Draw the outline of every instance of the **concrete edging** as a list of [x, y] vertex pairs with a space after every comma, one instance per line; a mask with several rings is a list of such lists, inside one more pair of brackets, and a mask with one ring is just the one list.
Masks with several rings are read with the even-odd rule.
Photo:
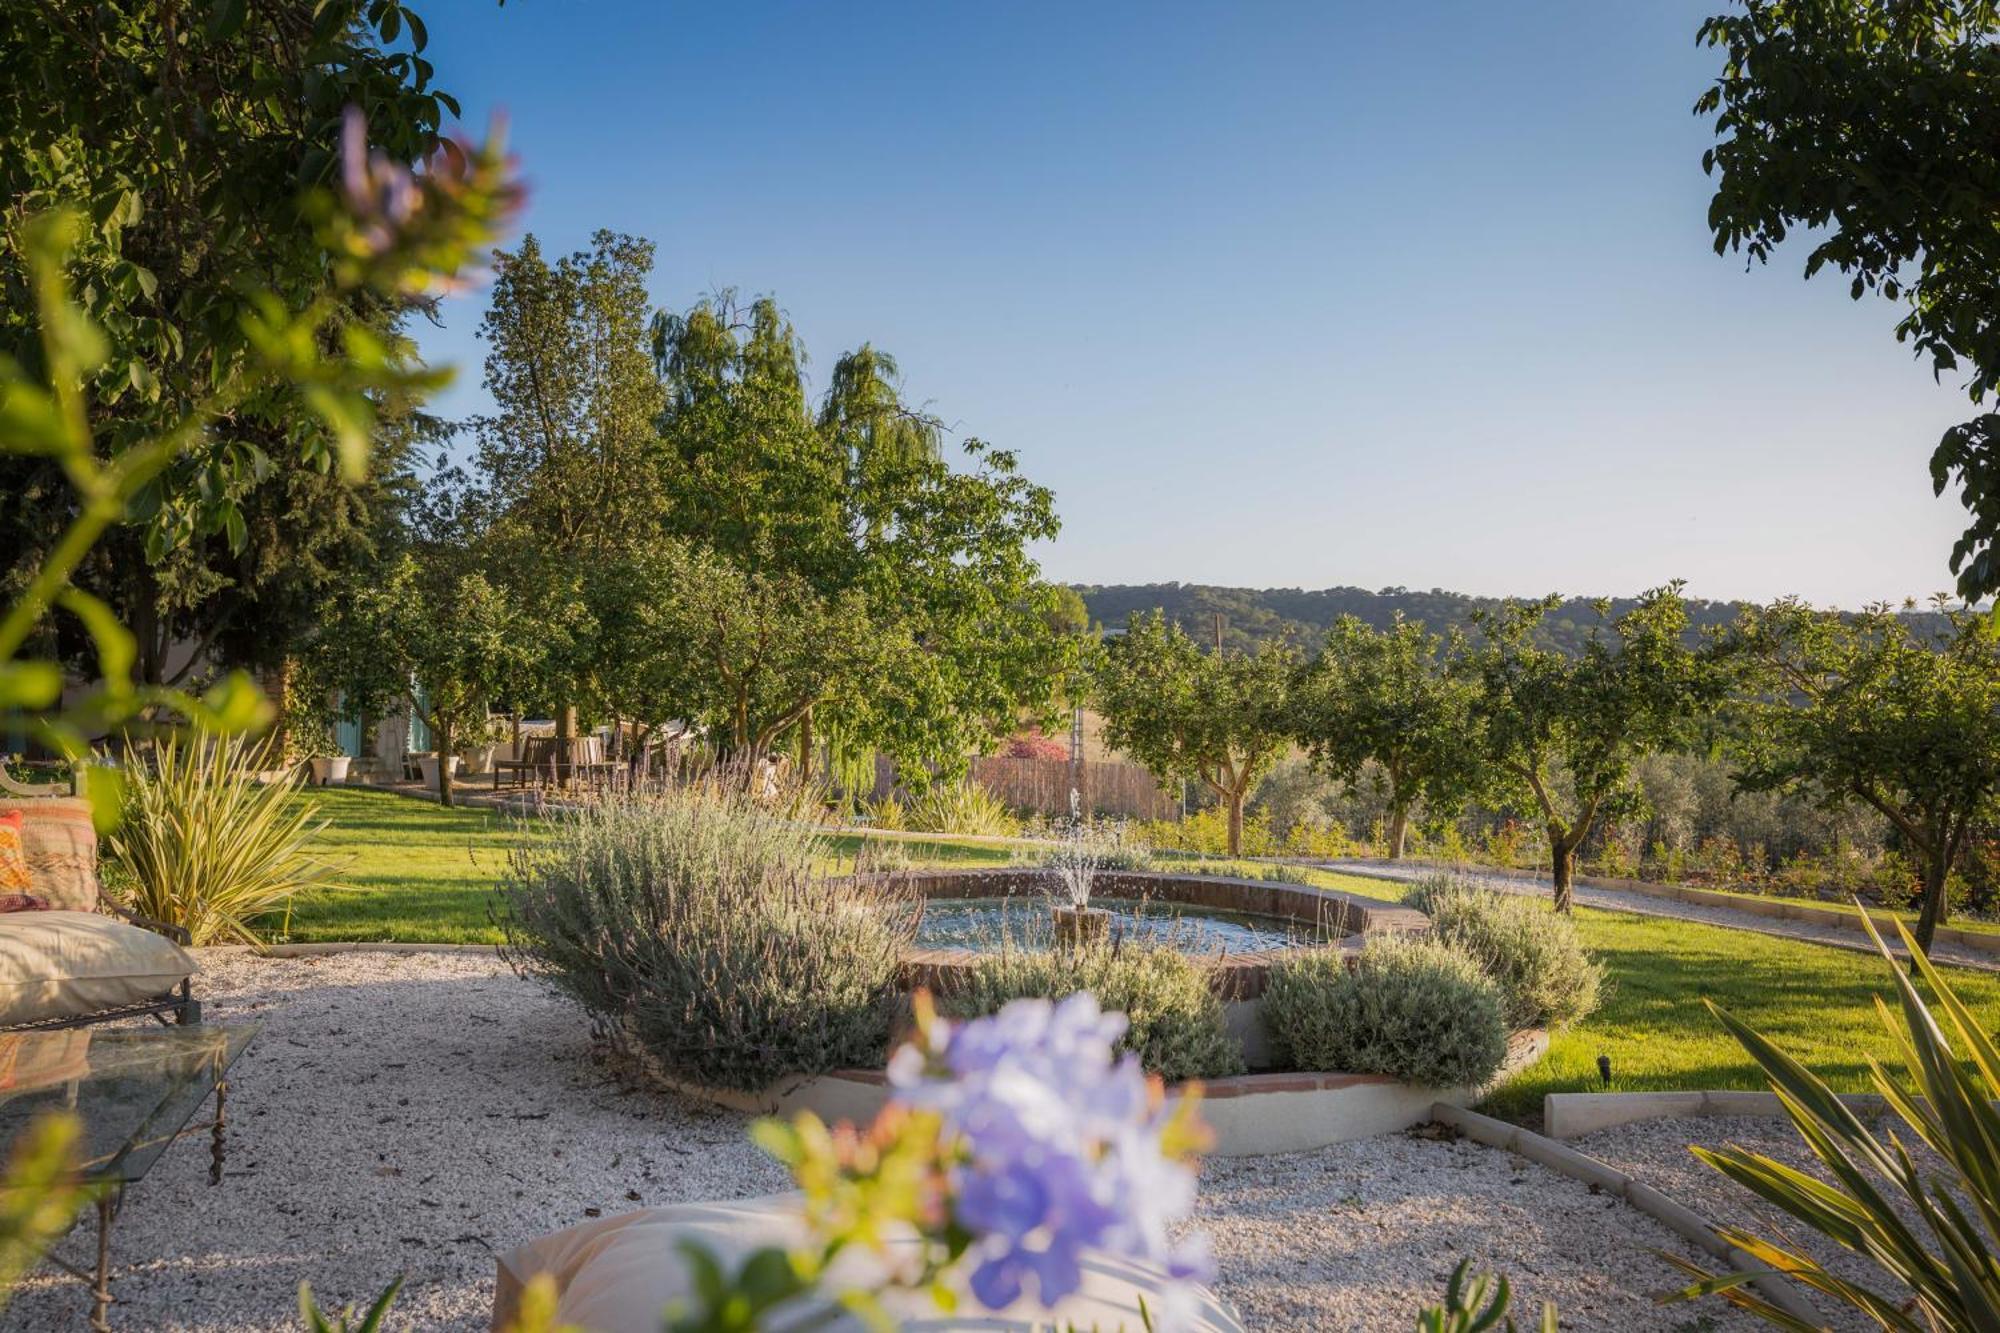
[[1765, 1265], [1727, 1243], [1700, 1215], [1650, 1185], [1570, 1147], [1520, 1127], [1442, 1101], [1432, 1108], [1432, 1119], [1476, 1141], [1517, 1154], [1548, 1169], [1614, 1195], [1706, 1253], [1736, 1269], [1764, 1274], [1751, 1280], [1764, 1299], [1809, 1326], [1818, 1327], [1825, 1321], [1792, 1287]]

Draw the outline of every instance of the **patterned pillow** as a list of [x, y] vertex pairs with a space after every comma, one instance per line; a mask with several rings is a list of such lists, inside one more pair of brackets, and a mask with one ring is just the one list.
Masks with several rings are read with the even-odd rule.
[[31, 882], [25, 854], [23, 835], [23, 814], [15, 809], [0, 815], [0, 893], [24, 893], [30, 886]]

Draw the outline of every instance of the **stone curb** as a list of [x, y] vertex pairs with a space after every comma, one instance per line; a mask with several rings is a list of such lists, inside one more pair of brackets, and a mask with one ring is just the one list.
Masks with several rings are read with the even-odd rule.
[[1432, 1121], [1449, 1127], [1478, 1142], [1520, 1155], [1546, 1168], [1613, 1195], [1653, 1219], [1704, 1252], [1736, 1269], [1769, 1274], [1751, 1281], [1761, 1295], [1772, 1304], [1808, 1326], [1818, 1328], [1825, 1322], [1795, 1289], [1755, 1259], [1728, 1244], [1705, 1219], [1652, 1186], [1568, 1146], [1519, 1127], [1448, 1103], [1438, 1103], [1432, 1107]]

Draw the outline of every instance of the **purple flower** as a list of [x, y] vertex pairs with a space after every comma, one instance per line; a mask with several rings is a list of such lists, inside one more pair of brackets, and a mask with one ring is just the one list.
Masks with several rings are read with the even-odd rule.
[[1005, 1308], [1031, 1288], [1042, 1306], [1053, 1305], [1079, 1288], [1081, 1252], [1088, 1247], [1162, 1264], [1175, 1279], [1199, 1279], [1210, 1271], [1205, 1244], [1174, 1246], [1168, 1229], [1193, 1208], [1194, 1170], [1162, 1151], [1169, 1112], [1158, 1104], [1135, 1056], [1114, 1051], [1128, 1024], [1122, 1015], [1102, 1013], [1094, 996], [1083, 992], [1056, 1003], [1019, 999], [992, 1016], [956, 1026], [933, 1021], [923, 1035], [924, 1044], [902, 1048], [889, 1065], [895, 1101], [940, 1113], [958, 1158], [949, 1175], [954, 1219], [976, 1238], [970, 1250], [972, 1294], [989, 1309]]

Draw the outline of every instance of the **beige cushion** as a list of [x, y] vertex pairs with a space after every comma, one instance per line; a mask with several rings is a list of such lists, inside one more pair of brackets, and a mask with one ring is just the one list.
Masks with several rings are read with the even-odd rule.
[[197, 969], [193, 958], [176, 943], [160, 935], [108, 916], [78, 910], [0, 913], [0, 1025], [12, 1025], [49, 1018], [78, 1016], [153, 998], [171, 990]]
[[89, 801], [79, 797], [40, 797], [36, 798], [0, 798], [0, 815], [13, 809], [23, 812], [22, 842], [31, 880], [29, 892], [55, 907], [90, 912], [98, 907], [97, 842]]
[[[530, 1243], [500, 1257], [493, 1327], [502, 1330], [512, 1321], [521, 1287], [539, 1273], [551, 1273], [560, 1291], [556, 1321], [597, 1333], [659, 1333], [662, 1311], [690, 1295], [686, 1266], [674, 1247], [682, 1238], [700, 1241], [731, 1271], [753, 1250], [769, 1245], [794, 1246], [802, 1237], [797, 1194], [644, 1209], [579, 1225]], [[948, 1330], [1040, 1330], [1069, 1327], [1140, 1333], [1139, 1297], [1156, 1313], [1161, 1307], [1165, 1275], [1146, 1266], [1098, 1253], [1084, 1258], [1084, 1287], [1050, 1312], [1027, 1299], [999, 1315], [980, 1310], [967, 1299], [958, 1316], [941, 1315], [926, 1294], [896, 1293], [884, 1301], [901, 1329], [943, 1333]], [[1197, 1289], [1187, 1329], [1195, 1333], [1241, 1333], [1243, 1327], [1230, 1309], [1206, 1289]], [[879, 1269], [873, 1257], [854, 1251], [835, 1264], [836, 1285], [866, 1285]], [[845, 1314], [811, 1326], [816, 1330], [858, 1333], [867, 1326]]]

